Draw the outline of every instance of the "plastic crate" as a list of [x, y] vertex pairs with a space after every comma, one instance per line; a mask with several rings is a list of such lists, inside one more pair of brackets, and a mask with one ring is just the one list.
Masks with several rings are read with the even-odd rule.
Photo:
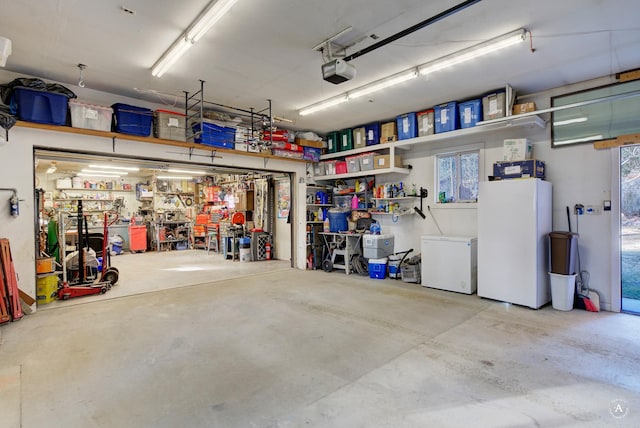
[[178, 141], [186, 141], [186, 118], [185, 114], [164, 110], [156, 110], [155, 125], [155, 134], [157, 138]]
[[39, 90], [23, 87], [14, 87], [14, 99], [17, 105], [17, 115], [20, 120], [39, 123], [57, 125], [65, 125], [67, 116], [68, 97], [66, 95]]
[[416, 117], [416, 113], [408, 113], [396, 117], [397, 125], [398, 139], [400, 140], [409, 139], [417, 137], [418, 133]]
[[335, 166], [335, 173], [338, 174], [346, 174], [348, 171], [347, 166], [347, 162], [345, 161], [336, 161]]
[[374, 168], [374, 153], [364, 153], [359, 156], [360, 166], [360, 170], [362, 171], [366, 171], [373, 170]]
[[458, 113], [457, 102], [454, 101], [436, 106], [434, 107], [435, 125], [435, 133], [441, 133], [456, 130], [458, 127]]
[[203, 122], [201, 123], [195, 123], [192, 127], [195, 137], [194, 142], [206, 145], [224, 148], [235, 149], [235, 129], [233, 128], [220, 126], [209, 122]]
[[72, 127], [79, 128], [96, 130], [108, 132], [111, 128], [113, 109], [110, 107], [88, 104], [73, 99], [68, 102], [71, 118], [71, 123]]
[[434, 109], [429, 109], [424, 111], [416, 113], [417, 122], [418, 126], [418, 136], [434, 135]]
[[373, 123], [365, 125], [366, 141], [366, 145], [368, 146], [372, 145], [376, 145], [380, 143], [380, 123], [375, 122], [377, 123]]
[[337, 132], [332, 132], [328, 134], [327, 135], [327, 143], [328, 153], [335, 153], [339, 151], [339, 147], [338, 143], [339, 139], [339, 133]]
[[359, 172], [360, 170], [360, 161], [359, 156], [347, 156], [345, 159], [347, 166], [347, 171], [348, 173]]
[[359, 127], [353, 129], [353, 144], [354, 148], [359, 148], [366, 147], [366, 132], [365, 127]]
[[338, 150], [341, 151], [345, 151], [352, 150], [353, 148], [352, 130], [350, 129], [344, 129], [339, 132], [339, 146]]
[[307, 146], [303, 147], [303, 159], [314, 162], [319, 162], [322, 151], [321, 149], [312, 147], [305, 147]]
[[150, 136], [153, 119], [153, 113], [150, 109], [119, 103], [111, 105], [114, 113], [113, 117], [114, 121], [114, 131], [125, 134], [140, 136]]
[[414, 263], [416, 264], [411, 264], [403, 263], [400, 267], [401, 274], [401, 278], [403, 282], [416, 283], [421, 283], [421, 262]]
[[480, 99], [476, 99], [459, 103], [458, 107], [459, 111], [460, 123], [460, 128], [463, 129], [470, 128], [476, 126], [477, 122], [482, 120], [482, 103]]

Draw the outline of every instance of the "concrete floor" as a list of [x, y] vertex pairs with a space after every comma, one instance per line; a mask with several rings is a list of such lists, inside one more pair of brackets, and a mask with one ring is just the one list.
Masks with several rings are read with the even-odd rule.
[[623, 314], [554, 311], [550, 306], [535, 310], [390, 280], [377, 280], [341, 274], [282, 269], [264, 273], [41, 311], [18, 322], [0, 327], [0, 425], [10, 427], [409, 427], [640, 427], [640, 318]]

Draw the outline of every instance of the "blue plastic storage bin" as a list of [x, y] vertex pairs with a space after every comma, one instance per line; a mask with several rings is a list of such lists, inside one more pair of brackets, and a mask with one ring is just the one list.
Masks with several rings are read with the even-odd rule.
[[369, 259], [368, 264], [368, 269], [370, 278], [375, 279], [385, 279], [387, 272], [387, 258], [382, 258], [380, 259]]
[[481, 99], [476, 99], [468, 101], [462, 102], [458, 104], [459, 114], [460, 128], [464, 129], [469, 128], [476, 126], [477, 122], [482, 120], [482, 103]]
[[150, 136], [152, 127], [153, 113], [151, 109], [144, 108], [121, 103], [117, 103], [110, 106], [113, 108], [114, 126], [114, 131], [125, 134], [140, 136]]
[[366, 143], [367, 146], [379, 144], [380, 142], [380, 123], [375, 122], [377, 123], [373, 123], [365, 125]]
[[403, 115], [397, 116], [397, 125], [398, 139], [400, 140], [409, 139], [417, 137], [417, 123], [416, 112], [412, 113], [408, 113]]
[[348, 230], [348, 218], [352, 212], [348, 211], [339, 211], [329, 210], [328, 215], [330, 230], [331, 233], [343, 232]]
[[66, 95], [39, 90], [23, 87], [14, 87], [14, 99], [17, 106], [17, 115], [20, 120], [39, 123], [57, 125], [65, 125], [67, 116], [68, 98]]
[[207, 122], [201, 123], [197, 123], [192, 126], [193, 131], [195, 135], [194, 142], [206, 145], [224, 148], [235, 149], [235, 128], [226, 127]]
[[434, 107], [435, 115], [435, 133], [440, 133], [445, 132], [452, 131], [458, 128], [458, 113], [457, 102], [453, 101], [448, 103], [441, 104]]

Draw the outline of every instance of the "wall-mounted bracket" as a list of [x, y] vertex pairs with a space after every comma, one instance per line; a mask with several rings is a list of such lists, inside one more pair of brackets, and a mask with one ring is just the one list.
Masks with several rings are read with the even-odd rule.
[[424, 219], [426, 219], [426, 217], [423, 210], [423, 200], [428, 197], [428, 189], [424, 188], [421, 187], [420, 190], [419, 195], [414, 195], [414, 197], [419, 197], [420, 199], [420, 208], [416, 207], [414, 207], [415, 212], [419, 215]]
[[112, 138], [112, 152], [115, 153], [116, 151], [116, 138], [114, 135]]

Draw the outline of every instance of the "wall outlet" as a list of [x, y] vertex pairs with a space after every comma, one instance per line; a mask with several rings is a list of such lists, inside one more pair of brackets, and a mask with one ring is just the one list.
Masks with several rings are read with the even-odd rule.
[[601, 209], [599, 206], [591, 205], [587, 205], [585, 208], [585, 214], [590, 215], [598, 215], [601, 213]]

